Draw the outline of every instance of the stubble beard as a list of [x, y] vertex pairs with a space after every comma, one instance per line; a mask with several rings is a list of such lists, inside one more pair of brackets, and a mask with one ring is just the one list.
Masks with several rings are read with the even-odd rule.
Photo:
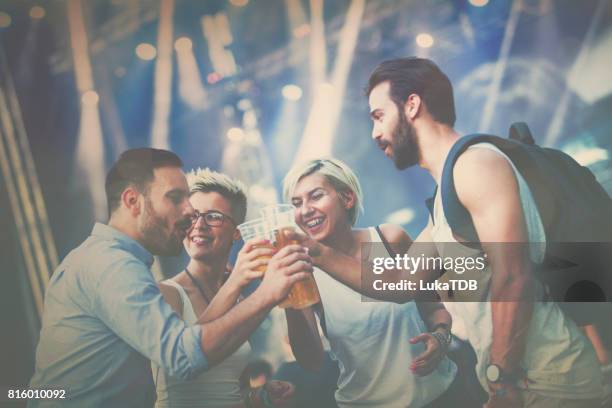
[[144, 222], [141, 228], [141, 235], [146, 248], [154, 255], [169, 256], [175, 256], [180, 254], [182, 247], [182, 241], [175, 237], [172, 233], [168, 234], [166, 230], [166, 220], [156, 213], [149, 198], [145, 196], [144, 218]]
[[416, 132], [413, 125], [409, 123], [402, 109], [399, 109], [399, 120], [393, 132], [392, 137], [393, 160], [397, 169], [402, 170], [418, 164], [420, 157], [418, 144], [416, 138]]

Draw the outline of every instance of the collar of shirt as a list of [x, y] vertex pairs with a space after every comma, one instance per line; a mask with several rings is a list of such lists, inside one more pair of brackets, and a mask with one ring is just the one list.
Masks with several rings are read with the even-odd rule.
[[91, 235], [97, 237], [118, 242], [121, 247], [132, 254], [144, 263], [150, 268], [152, 265], [154, 260], [153, 255], [138, 242], [132, 238], [112, 227], [101, 223], [96, 223], [93, 228]]

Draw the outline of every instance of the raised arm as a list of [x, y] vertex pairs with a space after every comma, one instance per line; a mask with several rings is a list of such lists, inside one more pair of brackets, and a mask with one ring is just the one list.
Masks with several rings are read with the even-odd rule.
[[[452, 323], [452, 318], [442, 303], [438, 301], [437, 293], [433, 292], [428, 297], [422, 296], [421, 300], [415, 301], [420, 315], [427, 327], [428, 331], [415, 336], [410, 340], [412, 344], [423, 342], [426, 349], [412, 360], [410, 368], [416, 375], [425, 376], [433, 372], [440, 362], [446, 355], [450, 341], [450, 335]], [[395, 253], [407, 253], [412, 245], [411, 240], [402, 227], [392, 224], [381, 225], [381, 231], [386, 239], [390, 243]], [[429, 234], [431, 227], [431, 222], [421, 234], [420, 239], [428, 244], [419, 243], [418, 246], [429, 245], [431, 238]]]
[[[445, 334], [449, 334], [452, 324], [452, 319], [442, 303], [438, 299], [438, 297], [435, 292], [429, 297], [424, 297], [416, 302], [419, 312], [428, 329], [432, 331], [442, 328], [446, 330]], [[396, 253], [410, 253], [410, 248], [413, 242], [402, 227], [392, 224], [383, 224], [380, 228], [387, 241], [390, 243]], [[433, 256], [437, 256], [437, 251], [430, 246], [432, 239], [430, 233], [432, 224], [430, 220], [426, 228], [422, 232], [415, 242], [418, 242], [418, 246], [429, 250], [429, 254]], [[439, 274], [440, 270], [435, 272]]]
[[[303, 234], [293, 233], [291, 238], [300, 241], [302, 245], [307, 247], [315, 265], [336, 279], [354, 290], [374, 299], [403, 303], [423, 297], [430, 298], [432, 294], [421, 291], [403, 290], [375, 290], [373, 283], [375, 279], [381, 279], [387, 283], [396, 283], [406, 281], [413, 282], [418, 287], [420, 280], [429, 281], [433, 280], [440, 274], [437, 270], [419, 269], [413, 274], [407, 269], [388, 269], [381, 275], [375, 275], [372, 271], [374, 266], [371, 262], [362, 265], [361, 261], [315, 241]], [[414, 242], [420, 244], [409, 246], [408, 252], [397, 251], [402, 254], [406, 253], [410, 256], [418, 257], [422, 256], [429, 257], [437, 257], [437, 250], [431, 240], [430, 223]]]
[[270, 260], [262, 282], [255, 292], [234, 307], [221, 317], [210, 322], [202, 324], [201, 347], [211, 366], [223, 360], [235, 351], [241, 344], [245, 342], [273, 307], [285, 298], [294, 283], [307, 277], [312, 271], [312, 264], [303, 247], [296, 245], [289, 245], [277, 252]]
[[322, 367], [324, 358], [324, 352], [317, 324], [314, 313], [313, 306], [299, 310], [289, 308], [285, 309], [290, 345], [298, 363], [303, 367], [311, 371], [318, 371]]
[[245, 243], [238, 255], [235, 265], [227, 281], [223, 284], [206, 309], [198, 319], [198, 323], [208, 323], [222, 316], [235, 306], [242, 291], [252, 280], [261, 278], [263, 275], [263, 269], [274, 254], [275, 249], [263, 246], [268, 242], [262, 239], [254, 239]]
[[184, 379], [189, 379], [211, 366], [223, 360], [237, 349], [260, 323], [272, 307], [285, 297], [294, 282], [306, 278], [312, 269], [310, 259], [300, 245], [292, 245], [284, 248], [272, 258], [267, 272], [261, 285], [252, 295], [221, 317], [211, 322], [200, 325], [189, 326], [175, 313], [166, 301], [151, 276], [149, 269], [141, 262], [129, 257], [119, 258], [108, 257], [108, 263], [104, 266], [105, 272], [98, 281], [92, 283], [91, 311], [99, 318], [118, 336], [136, 350], [172, 375]]

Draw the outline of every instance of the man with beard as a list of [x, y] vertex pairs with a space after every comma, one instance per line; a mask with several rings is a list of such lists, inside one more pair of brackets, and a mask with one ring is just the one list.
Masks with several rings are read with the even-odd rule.
[[[445, 216], [438, 190], [429, 222], [408, 252], [409, 257], [439, 257], [454, 256], [454, 251], [461, 250], [464, 257], [487, 256], [487, 268], [478, 272], [484, 292], [478, 302], [445, 302], [453, 319], [466, 328], [466, 334], [477, 355], [477, 374], [481, 384], [489, 393], [488, 407], [594, 407], [600, 405], [601, 387], [601, 374], [593, 348], [574, 323], [564, 315], [556, 303], [537, 301], [543, 299], [543, 287], [533, 276], [532, 265], [542, 262], [545, 245], [511, 245], [515, 243], [546, 243], [543, 225], [532, 195], [524, 179], [507, 157], [492, 144], [482, 143], [472, 146], [458, 158], [453, 171], [455, 188], [460, 201], [470, 214], [482, 248], [475, 249], [458, 244], [464, 240], [454, 235]], [[442, 172], [447, 155], [460, 136], [454, 129], [455, 115], [452, 86], [447, 76], [430, 60], [413, 57], [386, 61], [377, 67], [370, 77], [367, 89], [373, 126], [372, 138], [400, 170], [417, 164], [429, 172], [437, 185], [441, 184]], [[399, 302], [408, 301], [419, 295], [418, 291], [377, 291], [354, 270], [361, 270], [359, 262], [323, 245], [310, 241], [305, 236], [295, 236], [309, 247], [314, 263], [337, 279], [370, 297]], [[418, 289], [420, 280], [432, 281], [440, 277], [440, 270], [389, 269], [381, 277], [388, 283], [411, 281]], [[491, 243], [507, 243], [502, 246]]]
[[311, 269], [310, 261], [303, 248], [297, 245], [286, 247], [271, 258], [263, 282], [253, 294], [219, 318], [205, 322], [201, 319], [194, 325], [188, 325], [176, 315], [164, 300], [150, 272], [154, 255], [179, 255], [182, 242], [193, 220], [194, 210], [188, 200], [189, 190], [179, 157], [168, 151], [146, 148], [125, 151], [108, 173], [105, 184], [110, 217], [108, 225], [97, 223], [89, 237], [66, 257], [52, 275], [47, 288], [39, 344], [37, 349], [35, 373], [31, 381], [31, 388], [65, 390], [65, 399], [30, 400], [30, 406], [121, 407], [142, 407], [152, 405], [151, 360], [176, 378], [189, 379], [221, 361], [236, 351], [276, 304], [285, 298], [293, 283], [308, 276]]

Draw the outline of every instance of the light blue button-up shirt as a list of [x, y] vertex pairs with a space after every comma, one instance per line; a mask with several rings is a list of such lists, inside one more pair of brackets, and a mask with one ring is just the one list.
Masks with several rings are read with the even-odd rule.
[[152, 255], [137, 242], [111, 227], [97, 223], [89, 237], [77, 248], [70, 252], [53, 274], [46, 290], [42, 325], [36, 356], [35, 373], [29, 385], [33, 388], [60, 388], [66, 390], [66, 400], [30, 401], [30, 406], [42, 406], [53, 405], [87, 407], [132, 407], [141, 406], [148, 396], [151, 382], [150, 360], [154, 362], [172, 375], [185, 379], [191, 378], [207, 368], [207, 360], [201, 349], [201, 331], [199, 326], [189, 326], [175, 314], [163, 298], [151, 274]]

